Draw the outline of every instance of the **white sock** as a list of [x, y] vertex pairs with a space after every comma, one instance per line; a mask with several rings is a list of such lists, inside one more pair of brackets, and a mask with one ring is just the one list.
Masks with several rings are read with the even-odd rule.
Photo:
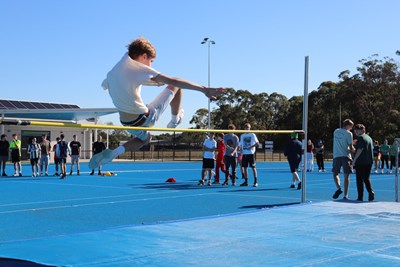
[[173, 115], [172, 113], [171, 117], [171, 121], [174, 123], [177, 123], [178, 121], [178, 115]]
[[113, 150], [113, 158], [115, 158], [124, 153], [125, 153], [125, 147], [121, 145], [122, 146], [120, 146]]

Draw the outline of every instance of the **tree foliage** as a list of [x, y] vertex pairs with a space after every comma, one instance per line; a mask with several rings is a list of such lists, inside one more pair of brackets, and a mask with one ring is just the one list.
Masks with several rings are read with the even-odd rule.
[[[359, 61], [360, 65], [357, 69], [357, 73], [351, 76], [350, 71], [345, 70], [340, 73], [338, 82], [326, 81], [322, 82], [316, 90], [310, 92], [308, 96], [308, 137], [313, 140], [323, 139], [327, 148], [331, 148], [333, 130], [340, 127], [341, 121], [350, 117], [354, 122], [364, 124], [372, 138], [382, 143], [386, 138], [390, 142], [400, 135], [400, 78], [399, 65], [394, 59], [386, 57], [382, 59], [376, 54], [370, 57]], [[240, 129], [244, 123], [249, 122], [253, 129], [302, 129], [303, 105], [303, 96], [295, 96], [289, 99], [283, 95], [278, 93], [266, 94], [268, 93], [253, 94], [246, 90], [235, 90], [231, 88], [227, 93], [216, 100], [217, 107], [211, 112], [212, 128], [221, 129], [227, 129], [228, 123], [233, 123]], [[199, 109], [190, 122], [197, 128], [207, 128], [207, 109]], [[275, 135], [271, 136], [266, 135], [262, 138], [278, 141], [277, 147], [282, 146], [284, 138]], [[400, 50], [395, 53], [400, 56]]]

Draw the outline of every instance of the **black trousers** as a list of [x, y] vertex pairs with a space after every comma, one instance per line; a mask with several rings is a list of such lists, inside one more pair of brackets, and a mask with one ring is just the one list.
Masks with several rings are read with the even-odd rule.
[[371, 185], [370, 177], [370, 173], [372, 168], [372, 164], [363, 164], [361, 165], [357, 165], [355, 166], [356, 174], [356, 179], [358, 196], [358, 200], [363, 200], [364, 187], [364, 183], [367, 191], [370, 195], [373, 194], [372, 183]]
[[324, 155], [322, 154], [317, 153], [316, 156], [317, 163], [319, 171], [320, 170], [324, 170]]
[[229, 174], [229, 170], [231, 167], [232, 180], [235, 181], [236, 177], [236, 170], [237, 162], [237, 158], [233, 156], [229, 156], [225, 155], [224, 157], [224, 161], [226, 170], [225, 179], [228, 180]]

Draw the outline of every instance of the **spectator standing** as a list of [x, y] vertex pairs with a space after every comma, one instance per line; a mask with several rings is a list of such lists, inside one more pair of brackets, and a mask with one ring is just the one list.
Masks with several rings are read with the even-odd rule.
[[[220, 184], [220, 168], [222, 172], [225, 175], [227, 171], [225, 167], [224, 158], [226, 147], [224, 143], [224, 134], [222, 133], [217, 133], [217, 155], [216, 159], [215, 176], [214, 184]], [[229, 177], [229, 173], [228, 171], [228, 175]]]
[[325, 172], [324, 165], [324, 145], [322, 140], [319, 140], [316, 147], [315, 148], [316, 154], [316, 158], [319, 172]]
[[384, 140], [384, 142], [381, 146], [380, 148], [381, 154], [381, 173], [384, 173], [384, 166], [386, 162], [386, 173], [389, 173], [389, 163], [390, 151], [391, 147], [392, 146], [388, 145], [388, 140]]
[[9, 149], [10, 145], [5, 134], [3, 134], [1, 135], [0, 146], [0, 161], [2, 173], [2, 176], [5, 177], [7, 176], [6, 171], [6, 162], [8, 161], [9, 157]]
[[373, 149], [374, 163], [375, 169], [374, 173], [378, 173], [379, 171], [379, 166], [381, 154], [379, 142], [376, 139], [373, 144]]
[[47, 140], [47, 135], [43, 134], [42, 137], [42, 139], [40, 143], [41, 154], [40, 159], [40, 175], [42, 176], [44, 172], [47, 177], [48, 175], [48, 171], [50, 156], [51, 147], [50, 142], [51, 141]]
[[366, 127], [362, 124], [358, 124], [354, 127], [357, 138], [357, 141], [355, 145], [356, 150], [353, 163], [356, 171], [356, 177], [358, 197], [357, 200], [359, 201], [363, 201], [364, 183], [366, 188], [366, 189], [369, 194], [368, 201], [373, 201], [375, 195], [373, 191], [372, 186], [370, 179], [370, 175], [372, 167], [374, 160], [374, 145], [373, 141], [370, 136], [366, 132]]
[[201, 179], [198, 184], [199, 185], [201, 186], [205, 184], [207, 180], [207, 175], [208, 177], [208, 185], [211, 186], [212, 172], [214, 168], [215, 152], [216, 147], [217, 149], [217, 144], [214, 138], [214, 134], [212, 133], [211, 132], [209, 138], [206, 138], [203, 144], [203, 161], [202, 166]]
[[355, 151], [353, 144], [353, 136], [350, 131], [353, 127], [354, 123], [350, 119], [346, 119], [343, 123], [343, 127], [339, 128], [334, 131], [333, 150], [333, 167], [332, 169], [334, 181], [337, 189], [332, 198], [337, 199], [342, 192], [339, 175], [341, 168], [343, 168], [344, 178], [344, 199], [348, 199], [348, 193], [350, 181], [350, 173], [352, 173], [352, 155], [351, 153]]
[[391, 175], [393, 167], [396, 167], [396, 157], [398, 153], [398, 149], [400, 145], [397, 139], [396, 138], [391, 146], [390, 151], [390, 170], [389, 172]]
[[[231, 173], [232, 185], [235, 186], [236, 184], [236, 169], [238, 161], [239, 138], [236, 134], [232, 133], [228, 133], [224, 135], [225, 152], [224, 157], [224, 161], [226, 169], [225, 176], [225, 180], [223, 184], [221, 185], [228, 185], [229, 174], [229, 170], [231, 169]], [[228, 127], [229, 130], [235, 130], [236, 128], [237, 127], [233, 124], [229, 124]]]
[[296, 188], [296, 181], [297, 183], [297, 189], [301, 189], [301, 181], [297, 172], [299, 165], [301, 161], [302, 153], [302, 144], [298, 139], [298, 133], [294, 131], [291, 135], [291, 138], [287, 144], [284, 150], [284, 154], [287, 158], [290, 168], [290, 170], [292, 174], [292, 184], [289, 188]]
[[31, 144], [29, 144], [27, 150], [29, 154], [31, 167], [32, 167], [32, 177], [40, 176], [39, 175], [39, 169], [38, 162], [39, 164], [39, 159], [41, 156], [41, 144], [40, 146], [37, 142], [37, 139], [34, 137], [32, 140]]
[[57, 157], [59, 160], [60, 165], [61, 169], [61, 179], [65, 179], [66, 177], [66, 167], [67, 157], [69, 153], [70, 155], [70, 150], [68, 145], [66, 141], [64, 140], [65, 138], [64, 134], [61, 134], [60, 137], [60, 141], [57, 143], [56, 150]]
[[[92, 147], [92, 151], [94, 155], [100, 153], [106, 149], [106, 147], [104, 143], [102, 141], [102, 137], [100, 136], [99, 135], [97, 141], [93, 143]], [[98, 168], [98, 175], [101, 175], [101, 165], [99, 165]], [[93, 168], [92, 171], [90, 174], [91, 175], [93, 175], [95, 170]]]
[[[245, 133], [241, 135], [240, 140], [240, 148], [241, 146], [243, 156], [242, 163], [244, 177], [245, 181], [239, 186], [248, 186], [248, 169], [249, 165], [252, 168], [253, 172], [254, 180], [253, 187], [257, 187], [258, 186], [258, 182], [255, 156], [256, 148], [259, 142], [256, 135], [253, 133], [248, 132], [250, 133]], [[244, 129], [250, 131], [251, 127], [252, 126], [248, 123], [244, 124]]]
[[73, 135], [73, 141], [70, 142], [69, 145], [71, 152], [71, 166], [70, 175], [72, 175], [74, 166], [76, 163], [77, 175], [80, 175], [80, 163], [79, 163], [81, 148], [81, 143], [77, 140], [77, 136], [75, 135]]
[[14, 170], [15, 170], [14, 176], [22, 176], [21, 154], [21, 142], [18, 138], [18, 134], [14, 133], [12, 136], [13, 140], [9, 143], [11, 145], [9, 146], [11, 153], [11, 160], [14, 166]]
[[60, 162], [56, 152], [57, 144], [59, 143], [60, 139], [58, 136], [56, 139], [56, 144], [53, 145], [53, 149], [52, 150], [54, 153], [54, 158], [55, 170], [55, 174], [52, 176], [59, 176], [59, 173], [58, 173], [60, 165]]
[[308, 172], [312, 172], [314, 167], [314, 145], [310, 139], [309, 139], [307, 143], [307, 163], [306, 161], [307, 166], [307, 170]]

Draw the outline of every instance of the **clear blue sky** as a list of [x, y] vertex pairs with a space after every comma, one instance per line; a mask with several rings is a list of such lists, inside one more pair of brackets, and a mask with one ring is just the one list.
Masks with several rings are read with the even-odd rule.
[[[107, 92], [102, 90], [100, 85], [106, 74], [126, 51], [126, 45], [132, 40], [140, 36], [146, 36], [157, 48], [157, 59], [152, 66], [164, 74], [184, 78], [207, 86], [207, 46], [199, 44], [204, 37], [209, 37], [217, 43], [211, 47], [211, 85], [215, 87], [229, 87], [248, 90], [253, 93], [268, 93], [277, 92], [290, 97], [303, 94], [305, 56], [310, 56], [310, 70], [309, 91], [315, 90], [323, 81], [338, 81], [338, 73], [348, 69], [354, 74], [359, 60], [375, 54], [399, 59], [394, 52], [400, 49], [399, 18], [400, 0], [333, 0], [329, 1], [315, 0], [250, 0], [246, 1], [208, 0], [195, 1], [183, 0], [155, 0], [149, 1], [127, 0], [34, 0], [0, 0], [1, 11], [0, 22], [1, 41], [0, 46], [0, 99], [10, 99], [78, 104], [81, 108], [93, 108], [114, 107]], [[185, 91], [183, 107], [187, 113], [182, 127], [189, 127], [189, 120], [198, 108], [207, 108], [207, 100], [201, 93]], [[143, 94], [145, 101], [149, 102], [162, 89], [155, 87], [144, 87]], [[156, 127], [165, 127], [171, 116], [168, 109]], [[117, 116], [103, 117], [102, 122], [112, 121], [118, 125]]]

